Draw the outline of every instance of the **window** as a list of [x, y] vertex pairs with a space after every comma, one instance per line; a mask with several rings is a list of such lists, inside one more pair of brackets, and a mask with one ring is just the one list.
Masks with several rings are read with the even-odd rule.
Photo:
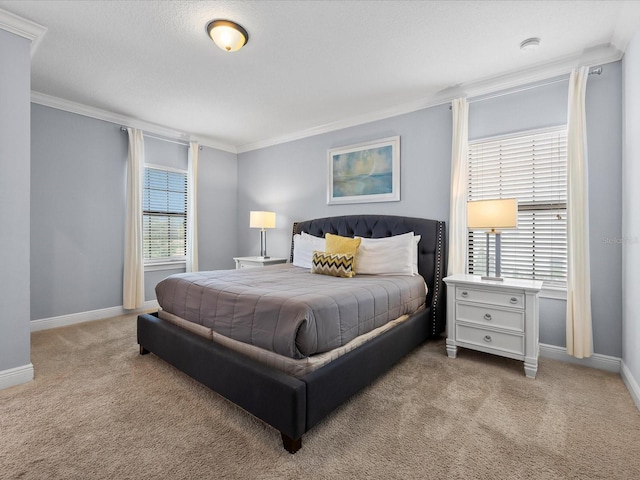
[[187, 172], [165, 168], [145, 166], [143, 193], [143, 253], [145, 264], [161, 263], [186, 260], [187, 180]]
[[[468, 201], [497, 198], [516, 198], [518, 202], [518, 230], [506, 230], [502, 233], [501, 260], [502, 276], [543, 280], [546, 286], [566, 287], [567, 269], [567, 242], [566, 219], [567, 189], [567, 138], [566, 127], [525, 132], [502, 137], [478, 140], [469, 143], [469, 170]], [[486, 270], [486, 235], [484, 231], [470, 231], [468, 241], [469, 273], [484, 274]], [[494, 242], [490, 241], [489, 263], [493, 266]]]

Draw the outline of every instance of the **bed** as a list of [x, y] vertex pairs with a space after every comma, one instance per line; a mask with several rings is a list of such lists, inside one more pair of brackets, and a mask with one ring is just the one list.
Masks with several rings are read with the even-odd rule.
[[[323, 237], [328, 233], [345, 237], [385, 238], [412, 232], [420, 237], [417, 249], [417, 270], [426, 285], [426, 304], [415, 313], [352, 349], [312, 370], [296, 375], [273, 366], [234, 349], [229, 345], [215, 341], [155, 313], [138, 315], [137, 334], [141, 354], [153, 353], [162, 359], [233, 402], [280, 432], [284, 448], [292, 454], [302, 447], [302, 436], [332, 411], [389, 369], [406, 354], [429, 338], [438, 337], [445, 328], [445, 294], [442, 279], [446, 270], [445, 222], [411, 217], [373, 215], [349, 215], [323, 218], [294, 223], [293, 236], [302, 232], [317, 237]], [[292, 240], [291, 260], [293, 256], [294, 245]], [[265, 267], [265, 271], [277, 267]]]

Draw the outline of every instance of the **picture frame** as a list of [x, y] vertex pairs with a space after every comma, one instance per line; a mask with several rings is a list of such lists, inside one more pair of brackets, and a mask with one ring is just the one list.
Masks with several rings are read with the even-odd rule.
[[327, 205], [400, 201], [400, 135], [369, 142], [329, 149], [327, 157]]

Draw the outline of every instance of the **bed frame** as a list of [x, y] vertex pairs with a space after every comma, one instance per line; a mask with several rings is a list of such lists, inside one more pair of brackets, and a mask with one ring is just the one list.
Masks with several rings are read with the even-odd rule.
[[442, 280], [446, 270], [446, 250], [445, 225], [442, 221], [396, 216], [366, 215], [350, 215], [324, 218], [294, 223], [293, 233], [306, 232], [316, 237], [329, 233], [341, 235], [379, 238], [411, 232], [422, 236], [418, 249], [418, 267], [428, 286], [427, 307], [406, 321], [324, 366], [301, 378], [297, 378], [266, 366], [226, 347], [185, 330], [159, 318], [156, 313], [138, 315], [137, 336], [141, 354], [152, 352], [159, 357], [280, 431], [284, 448], [292, 454], [301, 448], [303, 434], [308, 431], [328, 414], [389, 369], [405, 355], [430, 337], [438, 337], [445, 329], [445, 292]]

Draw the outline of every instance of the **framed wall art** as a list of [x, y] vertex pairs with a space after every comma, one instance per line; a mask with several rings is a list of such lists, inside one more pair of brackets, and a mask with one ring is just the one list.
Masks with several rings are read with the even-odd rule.
[[400, 136], [395, 136], [371, 142], [330, 149], [328, 153], [327, 204], [340, 204], [400, 201]]

